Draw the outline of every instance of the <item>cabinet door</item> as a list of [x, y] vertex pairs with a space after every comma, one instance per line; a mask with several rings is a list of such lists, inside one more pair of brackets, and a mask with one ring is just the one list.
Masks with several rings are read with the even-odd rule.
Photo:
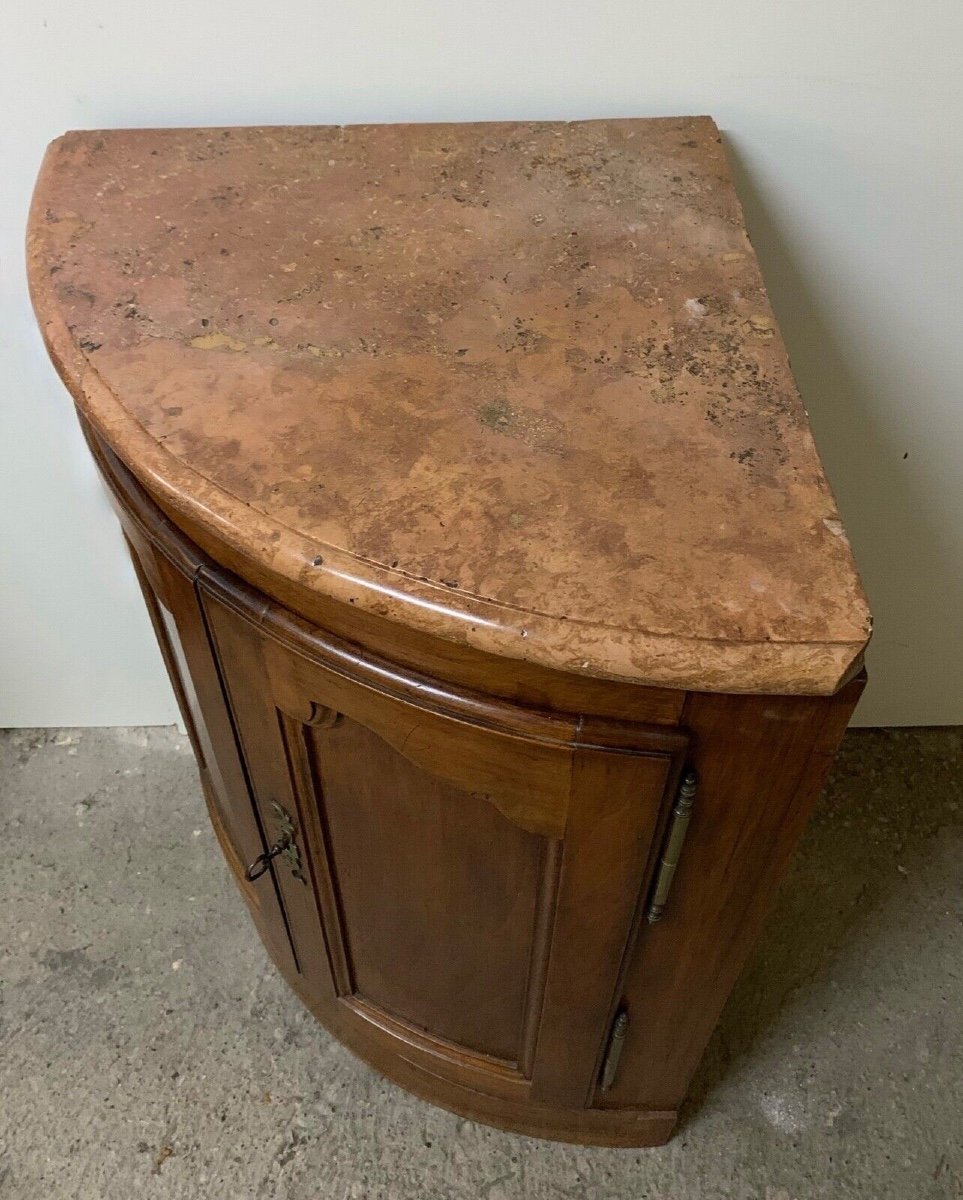
[[222, 850], [262, 936], [278, 962], [289, 967], [293, 965], [290, 940], [276, 890], [253, 887], [245, 877], [245, 866], [264, 850], [264, 842], [239, 754], [231, 719], [193, 578], [202, 560], [174, 530], [159, 530], [165, 541], [154, 541], [128, 510], [121, 515], [131, 557], [195, 755], [210, 818]]
[[[298, 961], [294, 987], [335, 1033], [393, 1077], [443, 1103], [481, 1113], [479, 1095], [525, 1104], [579, 1109], [589, 1106], [663, 808], [663, 796], [678, 772], [685, 740], [678, 732], [612, 723], [590, 727], [578, 717], [524, 709], [401, 671], [262, 603], [225, 579], [201, 573], [205, 612], [225, 679], [260, 816], [270, 840], [291, 833], [291, 846], [272, 863]], [[473, 1099], [459, 1105], [458, 1088]]]

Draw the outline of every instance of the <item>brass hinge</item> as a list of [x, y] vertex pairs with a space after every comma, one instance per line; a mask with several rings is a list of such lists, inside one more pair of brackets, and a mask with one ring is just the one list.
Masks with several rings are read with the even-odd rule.
[[670, 818], [665, 840], [656, 871], [646, 915], [649, 923], [655, 923], [662, 917], [672, 882], [682, 851], [697, 791], [697, 775], [690, 768], [684, 775]]
[[626, 1038], [629, 1022], [628, 1014], [624, 1008], [617, 1013], [612, 1025], [601, 1071], [600, 1082], [601, 1091], [608, 1091], [614, 1082]]

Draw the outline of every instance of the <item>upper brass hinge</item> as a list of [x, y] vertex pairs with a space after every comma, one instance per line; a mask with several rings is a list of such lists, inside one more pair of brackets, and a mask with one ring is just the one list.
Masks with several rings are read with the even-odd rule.
[[669, 821], [667, 832], [653, 883], [646, 915], [649, 923], [655, 923], [662, 917], [686, 836], [696, 795], [698, 779], [694, 770], [688, 769], [684, 774]]

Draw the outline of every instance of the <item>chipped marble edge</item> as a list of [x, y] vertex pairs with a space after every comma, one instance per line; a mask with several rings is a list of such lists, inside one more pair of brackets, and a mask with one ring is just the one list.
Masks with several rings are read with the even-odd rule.
[[31, 299], [51, 362], [84, 415], [141, 483], [173, 515], [180, 512], [245, 558], [288, 582], [417, 631], [492, 654], [566, 672], [646, 686], [742, 694], [832, 695], [859, 670], [872, 628], [862, 640], [838, 642], [732, 641], [659, 634], [526, 612], [389, 569], [302, 534], [256, 510], [182, 462], [145, 430], [107, 385], [74, 340], [60, 314], [43, 264], [43, 242], [39, 214], [43, 184], [60, 139], [49, 146], [35, 186], [28, 222], [27, 263]]

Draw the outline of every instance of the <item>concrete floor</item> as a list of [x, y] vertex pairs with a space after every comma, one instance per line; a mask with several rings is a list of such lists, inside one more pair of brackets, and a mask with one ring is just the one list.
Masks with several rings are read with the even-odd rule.
[[648, 1151], [591, 1150], [553, 1145], [492, 1131], [431, 1108], [380, 1079], [324, 1034], [277, 979], [257, 941], [209, 830], [187, 741], [174, 730], [8, 731], [0, 736], [0, 1194], [18, 1200], [269, 1197], [296, 1200], [495, 1200], [587, 1197], [593, 1200], [810, 1200], [817, 1197], [916, 1200], [963, 1195], [963, 981], [961, 969], [963, 757], [959, 730], [852, 732], [767, 929], [712, 1041], [678, 1135], [667, 1147]]

